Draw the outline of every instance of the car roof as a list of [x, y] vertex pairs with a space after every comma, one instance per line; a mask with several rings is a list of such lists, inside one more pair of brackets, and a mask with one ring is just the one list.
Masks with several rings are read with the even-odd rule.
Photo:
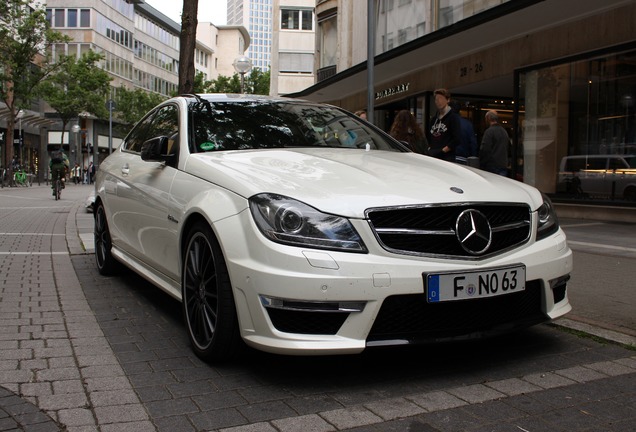
[[288, 98], [277, 96], [258, 95], [248, 94], [216, 93], [206, 93], [204, 94], [186, 94], [177, 96], [193, 101], [195, 101], [200, 98], [212, 102], [248, 102], [252, 101], [277, 103], [278, 102], [297, 103], [319, 105], [326, 105], [316, 103], [301, 99]]

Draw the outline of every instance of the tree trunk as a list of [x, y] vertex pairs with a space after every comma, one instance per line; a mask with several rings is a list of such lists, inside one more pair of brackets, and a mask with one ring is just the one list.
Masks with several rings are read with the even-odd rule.
[[193, 92], [195, 75], [194, 56], [196, 41], [196, 37], [198, 5], [198, 0], [183, 0], [182, 24], [180, 38], [179, 73], [179, 83], [178, 88], [179, 94], [189, 94]]

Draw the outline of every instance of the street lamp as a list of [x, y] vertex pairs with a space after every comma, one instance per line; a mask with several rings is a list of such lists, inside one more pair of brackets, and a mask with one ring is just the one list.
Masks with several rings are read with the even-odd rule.
[[244, 75], [252, 69], [252, 61], [248, 57], [244, 56], [240, 56], [234, 60], [233, 65], [237, 73], [239, 73], [241, 77], [241, 91], [242, 95], [245, 91], [244, 86]]
[[22, 130], [22, 119], [25, 115], [25, 111], [21, 108], [17, 113], [15, 118], [19, 121], [19, 151], [18, 158], [21, 162], [22, 160]]
[[75, 143], [73, 153], [75, 154], [74, 159], [74, 163], [78, 163], [79, 157], [81, 150], [78, 150], [79, 146], [79, 133], [81, 129], [80, 124], [76, 124], [72, 126], [71, 131], [73, 132], [75, 139]]

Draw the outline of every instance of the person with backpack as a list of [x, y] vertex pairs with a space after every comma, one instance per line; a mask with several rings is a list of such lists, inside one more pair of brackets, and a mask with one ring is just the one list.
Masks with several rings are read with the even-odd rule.
[[50, 161], [49, 165], [51, 174], [51, 186], [53, 191], [53, 195], [55, 195], [55, 180], [60, 179], [61, 181], [62, 188], [66, 187], [65, 186], [65, 178], [70, 166], [70, 163], [68, 158], [61, 147], [60, 147], [52, 152]]

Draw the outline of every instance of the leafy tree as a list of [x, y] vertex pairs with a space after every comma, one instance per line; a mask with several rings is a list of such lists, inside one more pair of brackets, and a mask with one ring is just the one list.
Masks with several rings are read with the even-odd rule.
[[[253, 94], [268, 95], [270, 86], [270, 71], [264, 72], [258, 68], [253, 68], [249, 74], [245, 76], [244, 88], [246, 94]], [[231, 77], [220, 75], [216, 80], [208, 81], [205, 90], [212, 93], [240, 93], [241, 89], [240, 78], [239, 74], [236, 73]]]
[[270, 88], [270, 76], [271, 74], [269, 70], [264, 72], [258, 68], [253, 68], [250, 72], [250, 74], [245, 77], [245, 92], [250, 94], [263, 95], [268, 95]]
[[79, 59], [75, 56], [65, 56], [61, 57], [62, 67], [58, 71], [41, 84], [41, 95], [59, 115], [62, 121], [62, 143], [67, 124], [73, 119], [78, 117], [80, 113], [85, 112], [91, 113], [101, 118], [106, 118], [108, 114], [105, 104], [109, 89], [111, 78], [108, 73], [98, 66], [99, 61], [103, 59], [103, 55], [90, 51], [83, 54]]
[[115, 114], [121, 123], [120, 129], [125, 133], [149, 111], [166, 99], [162, 95], [155, 93], [148, 92], [139, 88], [132, 90], [122, 86], [117, 89], [115, 100], [116, 104]]
[[51, 30], [46, 18], [46, 10], [44, 5], [36, 4], [32, 8], [30, 0], [4, 0], [0, 5], [0, 100], [5, 103], [8, 109], [7, 128], [9, 132], [5, 138], [4, 164], [12, 175], [11, 161], [13, 157], [13, 141], [11, 132], [15, 126], [15, 118], [20, 109], [27, 108], [32, 100], [38, 96], [38, 92], [41, 82], [57, 69], [62, 66], [62, 62], [51, 62], [47, 55], [52, 44], [68, 42], [70, 39], [58, 32]]
[[196, 38], [198, 5], [198, 0], [183, 0], [183, 5], [181, 29], [180, 40], [179, 67], [179, 79], [178, 90], [180, 94], [188, 94], [193, 93], [193, 89], [195, 78], [194, 55], [196, 42]]

